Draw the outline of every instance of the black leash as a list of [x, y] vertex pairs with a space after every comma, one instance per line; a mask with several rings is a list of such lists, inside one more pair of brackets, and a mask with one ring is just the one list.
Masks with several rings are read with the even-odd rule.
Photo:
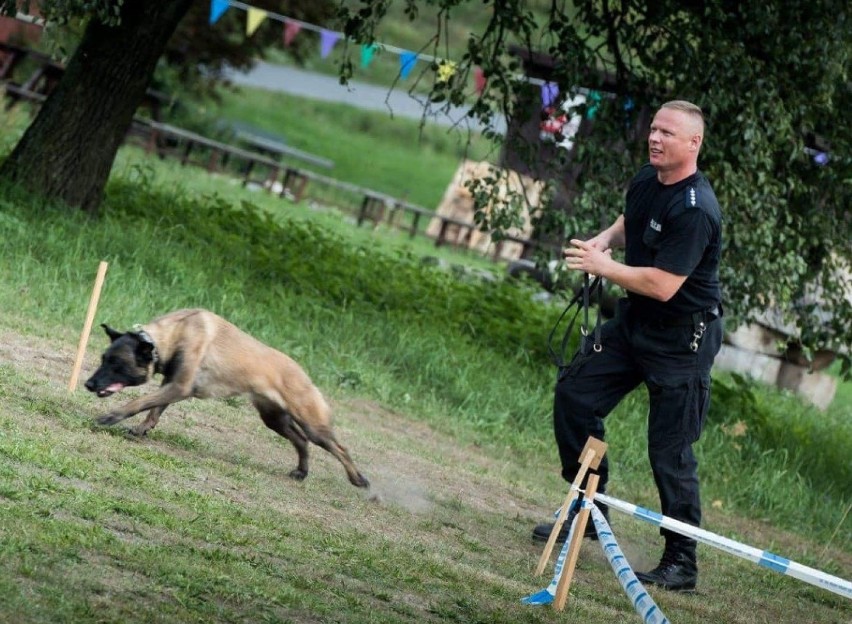
[[[583, 313], [583, 322], [580, 327], [581, 337], [580, 352], [584, 354], [588, 353], [589, 343], [589, 313], [592, 298], [595, 298], [598, 310], [593, 336], [592, 349], [596, 352], [600, 352], [602, 348], [601, 341], [601, 315], [600, 306], [602, 294], [602, 278], [596, 277], [590, 284], [590, 277], [588, 273], [584, 273], [584, 281], [582, 291], [575, 294], [562, 313], [548, 336], [548, 348], [552, 361], [557, 367], [562, 368], [566, 366], [569, 360], [565, 359], [567, 349], [577, 317], [582, 309]], [[572, 308], [576, 308], [563, 334], [559, 349], [557, 352], [553, 346], [553, 339], [559, 327]]]

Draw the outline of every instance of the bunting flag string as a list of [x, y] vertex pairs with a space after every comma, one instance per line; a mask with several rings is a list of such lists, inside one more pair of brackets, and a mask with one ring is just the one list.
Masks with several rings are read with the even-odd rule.
[[[321, 44], [321, 55], [324, 59], [330, 54], [335, 45], [344, 35], [300, 20], [257, 8], [236, 0], [210, 0], [209, 25], [214, 25], [232, 6], [247, 11], [246, 36], [252, 36], [265, 20], [270, 19], [283, 23], [283, 46], [290, 46], [295, 38], [303, 29], [319, 33]], [[424, 60], [437, 65], [437, 79], [441, 82], [448, 82], [457, 72], [457, 63], [425, 54], [418, 53], [383, 43], [374, 43], [362, 46], [361, 53], [362, 67], [367, 67], [371, 61], [375, 52], [381, 50], [399, 55], [400, 67], [400, 78], [404, 80], [410, 75], [418, 60]], [[560, 94], [557, 84], [543, 79], [527, 76], [523, 78], [528, 84], [541, 86], [542, 108], [552, 107]], [[576, 92], [589, 98], [592, 102], [587, 111], [587, 118], [593, 118], [602, 98], [609, 98], [614, 96], [589, 89], [579, 88]], [[481, 95], [487, 87], [488, 81], [482, 68], [476, 65], [473, 69], [474, 88], [477, 94]], [[19, 20], [42, 25], [43, 19], [18, 12], [15, 17]], [[625, 105], [625, 110], [632, 110], [634, 103], [629, 97]]]
[[[318, 33], [320, 37], [320, 53], [322, 58], [329, 56], [337, 42], [344, 37], [343, 33], [334, 31], [290, 17], [257, 8], [237, 0], [211, 0], [209, 22], [212, 27], [230, 7], [241, 9], [247, 12], [246, 34], [250, 37], [266, 19], [283, 22], [283, 41], [285, 46], [290, 46], [295, 38], [303, 29]], [[381, 51], [397, 54], [400, 59], [400, 76], [403, 80], [408, 77], [419, 60], [438, 64], [439, 81], [448, 81], [456, 71], [456, 63], [429, 55], [415, 52], [384, 43], [362, 44], [361, 51], [361, 67], [368, 67], [375, 53]]]
[[[344, 36], [342, 32], [335, 32], [313, 24], [269, 11], [264, 11], [266, 18], [286, 24], [297, 24], [300, 30], [309, 30], [320, 34], [327, 33], [333, 33], [335, 42]], [[260, 10], [248, 4], [235, 0], [211, 0], [210, 26], [216, 23], [230, 6], [247, 11], [252, 10]], [[375, 44], [378, 49], [400, 55], [411, 52], [402, 48], [387, 44]], [[430, 62], [439, 62], [443, 60], [426, 54], [417, 54], [418, 58]]]
[[[344, 37], [343, 33], [331, 30], [290, 17], [257, 8], [237, 0], [210, 0], [210, 26], [214, 25], [225, 13], [231, 7], [244, 10], [247, 14], [246, 32], [249, 37], [268, 19], [283, 23], [283, 42], [285, 46], [290, 46], [297, 35], [304, 30], [318, 33], [320, 38], [320, 53], [322, 58], [328, 57], [338, 41]], [[404, 80], [409, 76], [418, 61], [422, 60], [437, 65], [437, 81], [448, 82], [458, 72], [458, 65], [453, 61], [415, 52], [384, 43], [374, 43], [361, 45], [361, 66], [367, 69], [377, 51], [389, 52], [399, 56], [400, 78]], [[528, 84], [541, 86], [542, 109], [554, 106], [559, 96], [559, 89], [556, 83], [533, 77], [524, 77]], [[488, 81], [481, 67], [477, 66], [472, 69], [476, 94], [481, 95], [487, 87]], [[579, 93], [600, 99], [600, 93], [579, 88]], [[597, 100], [591, 108], [589, 117], [593, 116], [597, 105]]]

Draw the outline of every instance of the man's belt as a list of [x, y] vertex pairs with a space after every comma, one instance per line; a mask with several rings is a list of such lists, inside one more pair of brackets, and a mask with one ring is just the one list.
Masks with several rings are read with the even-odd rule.
[[697, 326], [700, 322], [708, 323], [721, 317], [723, 313], [721, 306], [717, 305], [710, 309], [697, 312], [692, 314], [669, 318], [656, 318], [652, 320], [639, 319], [639, 323], [650, 326], [661, 327]]

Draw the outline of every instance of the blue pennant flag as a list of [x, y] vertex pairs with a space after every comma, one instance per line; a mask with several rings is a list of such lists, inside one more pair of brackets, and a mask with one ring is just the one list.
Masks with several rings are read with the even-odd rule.
[[406, 79], [413, 69], [416, 64], [418, 57], [416, 53], [410, 52], [403, 52], [400, 56], [400, 79]]
[[229, 0], [211, 0], [210, 13], [210, 17], [209, 21], [210, 25], [215, 24], [230, 6]]

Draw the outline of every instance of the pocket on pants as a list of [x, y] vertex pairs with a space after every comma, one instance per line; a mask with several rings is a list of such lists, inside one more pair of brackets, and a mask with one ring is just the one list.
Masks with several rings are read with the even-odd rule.
[[648, 432], [649, 446], [661, 446], [684, 441], [691, 444], [699, 439], [709, 405], [710, 393], [710, 375], [698, 375], [686, 378], [661, 376], [656, 375], [647, 377], [646, 384], [649, 393], [650, 405]]

